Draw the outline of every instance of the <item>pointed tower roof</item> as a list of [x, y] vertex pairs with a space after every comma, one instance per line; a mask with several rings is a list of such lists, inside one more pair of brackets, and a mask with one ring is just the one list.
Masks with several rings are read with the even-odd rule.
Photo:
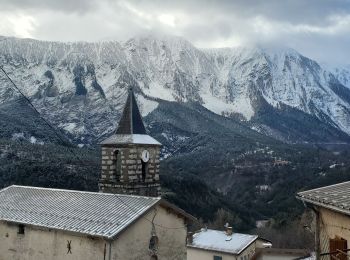
[[113, 135], [101, 142], [102, 145], [115, 145], [138, 144], [142, 144], [155, 145], [160, 146], [161, 144], [151, 136], [147, 135], [146, 130], [143, 123], [142, 117], [139, 110], [135, 96], [132, 89], [130, 87], [129, 91], [125, 106], [124, 107], [122, 115], [117, 128]]
[[146, 132], [140, 112], [138, 107], [134, 93], [132, 88], [130, 88], [129, 91], [126, 103], [124, 107], [123, 113], [121, 119], [120, 119], [118, 127], [115, 133], [118, 134], [146, 134]]

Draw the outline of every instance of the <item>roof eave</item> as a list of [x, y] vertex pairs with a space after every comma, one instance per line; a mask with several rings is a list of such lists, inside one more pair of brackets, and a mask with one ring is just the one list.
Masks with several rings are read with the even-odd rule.
[[148, 213], [152, 208], [158, 204], [161, 199], [159, 198], [160, 199], [156, 201], [152, 204], [140, 214], [134, 219], [116, 233], [110, 236], [105, 237], [108, 238], [110, 240], [114, 240], [120, 236], [128, 227], [136, 222], [142, 217]]
[[247, 245], [239, 251], [238, 255], [239, 255], [253, 243], [258, 239], [258, 238], [257, 234], [254, 239]]
[[226, 250], [222, 250], [211, 248], [196, 246], [187, 244], [187, 247], [190, 248], [201, 250], [209, 251], [213, 252], [222, 253], [238, 256], [240, 253], [230, 251]]
[[54, 230], [62, 232], [65, 232], [82, 236], [87, 236], [99, 238], [104, 239], [111, 239], [109, 238], [111, 237], [102, 235], [89, 233], [81, 231], [75, 231], [69, 230], [62, 228], [55, 227], [51, 226], [47, 226], [38, 224], [28, 223], [30, 222], [12, 220], [4, 219], [0, 219], [0, 221], [3, 221], [8, 223], [19, 224], [36, 228], [45, 229]]
[[296, 197], [298, 199], [307, 203], [308, 203], [321, 207], [333, 210], [343, 214], [348, 215], [350, 216], [350, 211], [345, 209], [340, 208], [335, 206], [326, 204], [306, 198], [303, 197], [298, 194]]
[[162, 198], [162, 199], [158, 201], [158, 205], [159, 203], [161, 206], [169, 208], [174, 211], [181, 215], [188, 220], [195, 222], [199, 221], [198, 220], [197, 218], [186, 212], [180, 208], [171, 203], [166, 200]]

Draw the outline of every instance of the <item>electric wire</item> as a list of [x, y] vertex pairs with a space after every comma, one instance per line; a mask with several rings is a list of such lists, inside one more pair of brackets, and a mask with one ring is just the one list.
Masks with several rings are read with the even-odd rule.
[[[175, 227], [169, 227], [158, 224], [151, 220], [145, 217], [146, 216], [140, 216], [144, 219], [154, 225], [161, 228], [171, 230], [183, 229], [187, 229], [187, 226]], [[127, 207], [134, 212], [138, 214], [139, 214], [139, 211], [133, 208], [123, 201], [120, 197], [121, 196], [116, 196], [119, 201], [125, 206]], [[195, 222], [200, 224], [200, 223], [197, 219]]]
[[67, 148], [72, 155], [77, 159], [79, 163], [83, 164], [83, 162], [79, 157], [71, 148], [72, 144], [63, 139], [55, 127], [51, 125], [51, 123], [46, 120], [36, 108], [30, 100], [20, 89], [11, 78], [2, 66], [0, 64], [0, 70], [4, 73], [6, 77], [12, 84], [16, 91], [18, 91], [22, 97], [26, 100], [30, 107], [37, 113], [39, 117], [53, 132], [62, 143], [62, 144], [66, 145]]
[[[38, 114], [40, 119], [42, 119], [45, 123], [55, 134], [63, 144], [67, 144], [67, 143], [60, 135], [57, 131], [41, 114], [36, 108], [30, 100], [19, 88], [4, 69], [3, 66], [0, 66], [1, 71], [6, 75], [7, 79], [11, 82], [13, 86], [27, 102], [34, 111]], [[155, 223], [154, 222], [154, 221], [149, 219], [144, 216], [142, 216], [142, 218], [154, 225], [161, 228], [170, 230], [183, 229], [187, 229], [187, 226], [175, 227], [168, 227]], [[126, 203], [118, 196], [116, 196], [124, 206], [128, 207], [131, 210], [138, 214], [139, 212]], [[83, 165], [83, 163], [79, 157], [77, 156], [73, 150], [69, 148], [72, 144], [68, 143], [68, 149], [77, 160]], [[200, 224], [198, 220], [196, 221]]]

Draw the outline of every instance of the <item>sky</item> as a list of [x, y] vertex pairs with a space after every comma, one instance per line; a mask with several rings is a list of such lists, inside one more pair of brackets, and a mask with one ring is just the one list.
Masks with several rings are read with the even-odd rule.
[[337, 64], [350, 64], [350, 0], [175, 0], [25, 0], [0, 0], [0, 35], [59, 41], [96, 41], [113, 40], [124, 41], [132, 37], [142, 34], [162, 33], [184, 37], [197, 47], [206, 48], [233, 47], [251, 45], [264, 45], [294, 48], [301, 53], [322, 63]]

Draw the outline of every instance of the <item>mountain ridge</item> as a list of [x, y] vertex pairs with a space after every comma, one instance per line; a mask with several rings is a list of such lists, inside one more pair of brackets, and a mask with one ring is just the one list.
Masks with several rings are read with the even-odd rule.
[[[75, 137], [77, 143], [92, 143], [111, 132], [115, 126], [125, 98], [128, 86], [134, 86], [143, 116], [147, 115], [158, 108], [159, 100], [178, 102], [196, 102], [219, 115], [236, 118], [258, 131], [272, 127], [259, 120], [259, 116], [266, 108], [266, 103], [277, 111], [286, 106], [296, 109], [329, 126], [329, 129], [350, 133], [350, 93], [333, 74], [324, 69], [316, 62], [303, 56], [293, 49], [280, 48], [276, 50], [259, 47], [246, 48], [198, 49], [189, 42], [179, 37], [163, 36], [145, 36], [130, 39], [122, 43], [112, 41], [93, 43], [87, 42], [65, 43], [1, 37], [0, 46], [0, 62], [30, 98], [37, 108], [52, 122]], [[1, 78], [0, 100], [4, 102], [16, 96], [5, 79]], [[262, 131], [265, 135], [273, 135], [274, 130], [269, 133]], [[279, 140], [289, 141], [283, 135]]]

